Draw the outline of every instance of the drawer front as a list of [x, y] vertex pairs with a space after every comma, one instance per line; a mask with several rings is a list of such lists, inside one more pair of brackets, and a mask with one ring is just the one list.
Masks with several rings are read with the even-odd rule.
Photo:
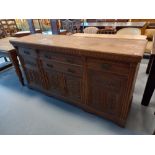
[[124, 64], [112, 62], [109, 61], [99, 60], [89, 58], [87, 61], [87, 67], [91, 69], [97, 70], [105, 72], [109, 72], [114, 73], [123, 74], [127, 75], [129, 72], [130, 67], [129, 64]]
[[75, 65], [72, 65], [64, 63], [60, 63], [56, 61], [43, 61], [42, 64], [43, 62], [43, 67], [48, 70], [55, 70], [70, 74], [78, 76], [82, 76], [83, 72], [83, 68], [79, 66]]
[[18, 51], [21, 56], [26, 56], [24, 57], [28, 56], [29, 58], [29, 56], [33, 57], [37, 57], [37, 53], [36, 50], [27, 48], [21, 48], [21, 46], [18, 50]]
[[74, 64], [81, 65], [83, 64], [82, 58], [78, 56], [67, 55], [65, 54], [58, 53], [48, 52], [40, 51], [40, 58], [43, 59], [50, 60], [54, 60], [66, 63]]
[[24, 65], [26, 68], [37, 69], [38, 67], [37, 59], [35, 58], [30, 57], [28, 58], [25, 57], [23, 60], [24, 60]]

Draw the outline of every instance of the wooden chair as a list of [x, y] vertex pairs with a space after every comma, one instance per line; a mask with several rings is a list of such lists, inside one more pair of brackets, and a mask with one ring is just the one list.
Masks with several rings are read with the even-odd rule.
[[118, 36], [119, 35], [141, 35], [141, 30], [137, 28], [123, 28], [117, 31]]
[[67, 30], [67, 32], [74, 33], [74, 25], [73, 21], [72, 21], [68, 19], [67, 19], [63, 21], [61, 21], [62, 26], [62, 30], [63, 29]]
[[76, 30], [76, 33], [80, 32], [81, 30], [80, 31], [82, 21], [79, 19], [75, 19], [71, 22], [73, 22], [73, 28], [75, 32]]
[[2, 24], [0, 20], [0, 39], [6, 37], [7, 35], [5, 32], [3, 25]]
[[84, 33], [93, 34], [97, 34], [99, 30], [98, 28], [94, 27], [88, 27], [83, 30]]
[[18, 26], [17, 28], [16, 21], [13, 19], [1, 19], [0, 21], [1, 25], [3, 28], [3, 29], [5, 32], [7, 36], [11, 36], [15, 33], [19, 31]]

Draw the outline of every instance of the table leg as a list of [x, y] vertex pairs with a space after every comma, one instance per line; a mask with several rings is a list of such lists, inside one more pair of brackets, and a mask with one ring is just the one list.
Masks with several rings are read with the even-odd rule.
[[145, 106], [148, 106], [154, 90], [155, 88], [155, 69], [154, 71], [155, 67], [155, 56], [152, 56], [152, 64], [149, 75], [146, 85], [145, 90], [143, 96], [143, 98], [141, 104]]
[[14, 50], [15, 51], [11, 51], [9, 54], [10, 59], [15, 68], [16, 73], [19, 79], [20, 83], [24, 86], [24, 80], [22, 76], [22, 73], [20, 69], [19, 63], [17, 57], [16, 51]]
[[8, 62], [7, 58], [5, 56], [4, 58], [5, 62]]
[[153, 57], [151, 54], [150, 57], [148, 65], [146, 70], [146, 74], [149, 74], [151, 68]]

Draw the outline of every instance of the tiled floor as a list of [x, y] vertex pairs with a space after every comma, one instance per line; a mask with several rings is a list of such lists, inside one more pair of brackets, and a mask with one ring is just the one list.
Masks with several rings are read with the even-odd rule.
[[146, 65], [147, 61], [143, 61], [143, 63], [141, 64], [135, 89], [133, 101], [130, 113], [128, 118], [126, 127], [122, 128], [107, 120], [103, 118], [93, 115], [73, 106], [62, 101], [60, 101], [33, 90], [21, 86], [17, 78], [13, 68], [0, 73], [0, 134], [152, 134], [155, 127], [155, 118], [154, 114], [155, 108], [155, 95], [153, 95], [151, 102], [148, 108], [140, 105], [147, 77], [145, 73]]

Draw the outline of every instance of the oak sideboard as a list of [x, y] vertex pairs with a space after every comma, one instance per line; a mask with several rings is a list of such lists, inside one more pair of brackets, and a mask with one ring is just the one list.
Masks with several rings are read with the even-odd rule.
[[144, 39], [136, 39], [135, 37], [129, 39], [125, 38], [102, 38], [70, 36], [35, 34], [15, 39], [10, 41], [16, 49], [18, 55], [27, 80], [28, 87], [39, 90], [49, 95], [73, 104], [91, 113], [101, 116], [110, 120], [123, 127], [125, 125], [132, 101], [133, 92], [139, 65], [145, 49], [147, 41]]

